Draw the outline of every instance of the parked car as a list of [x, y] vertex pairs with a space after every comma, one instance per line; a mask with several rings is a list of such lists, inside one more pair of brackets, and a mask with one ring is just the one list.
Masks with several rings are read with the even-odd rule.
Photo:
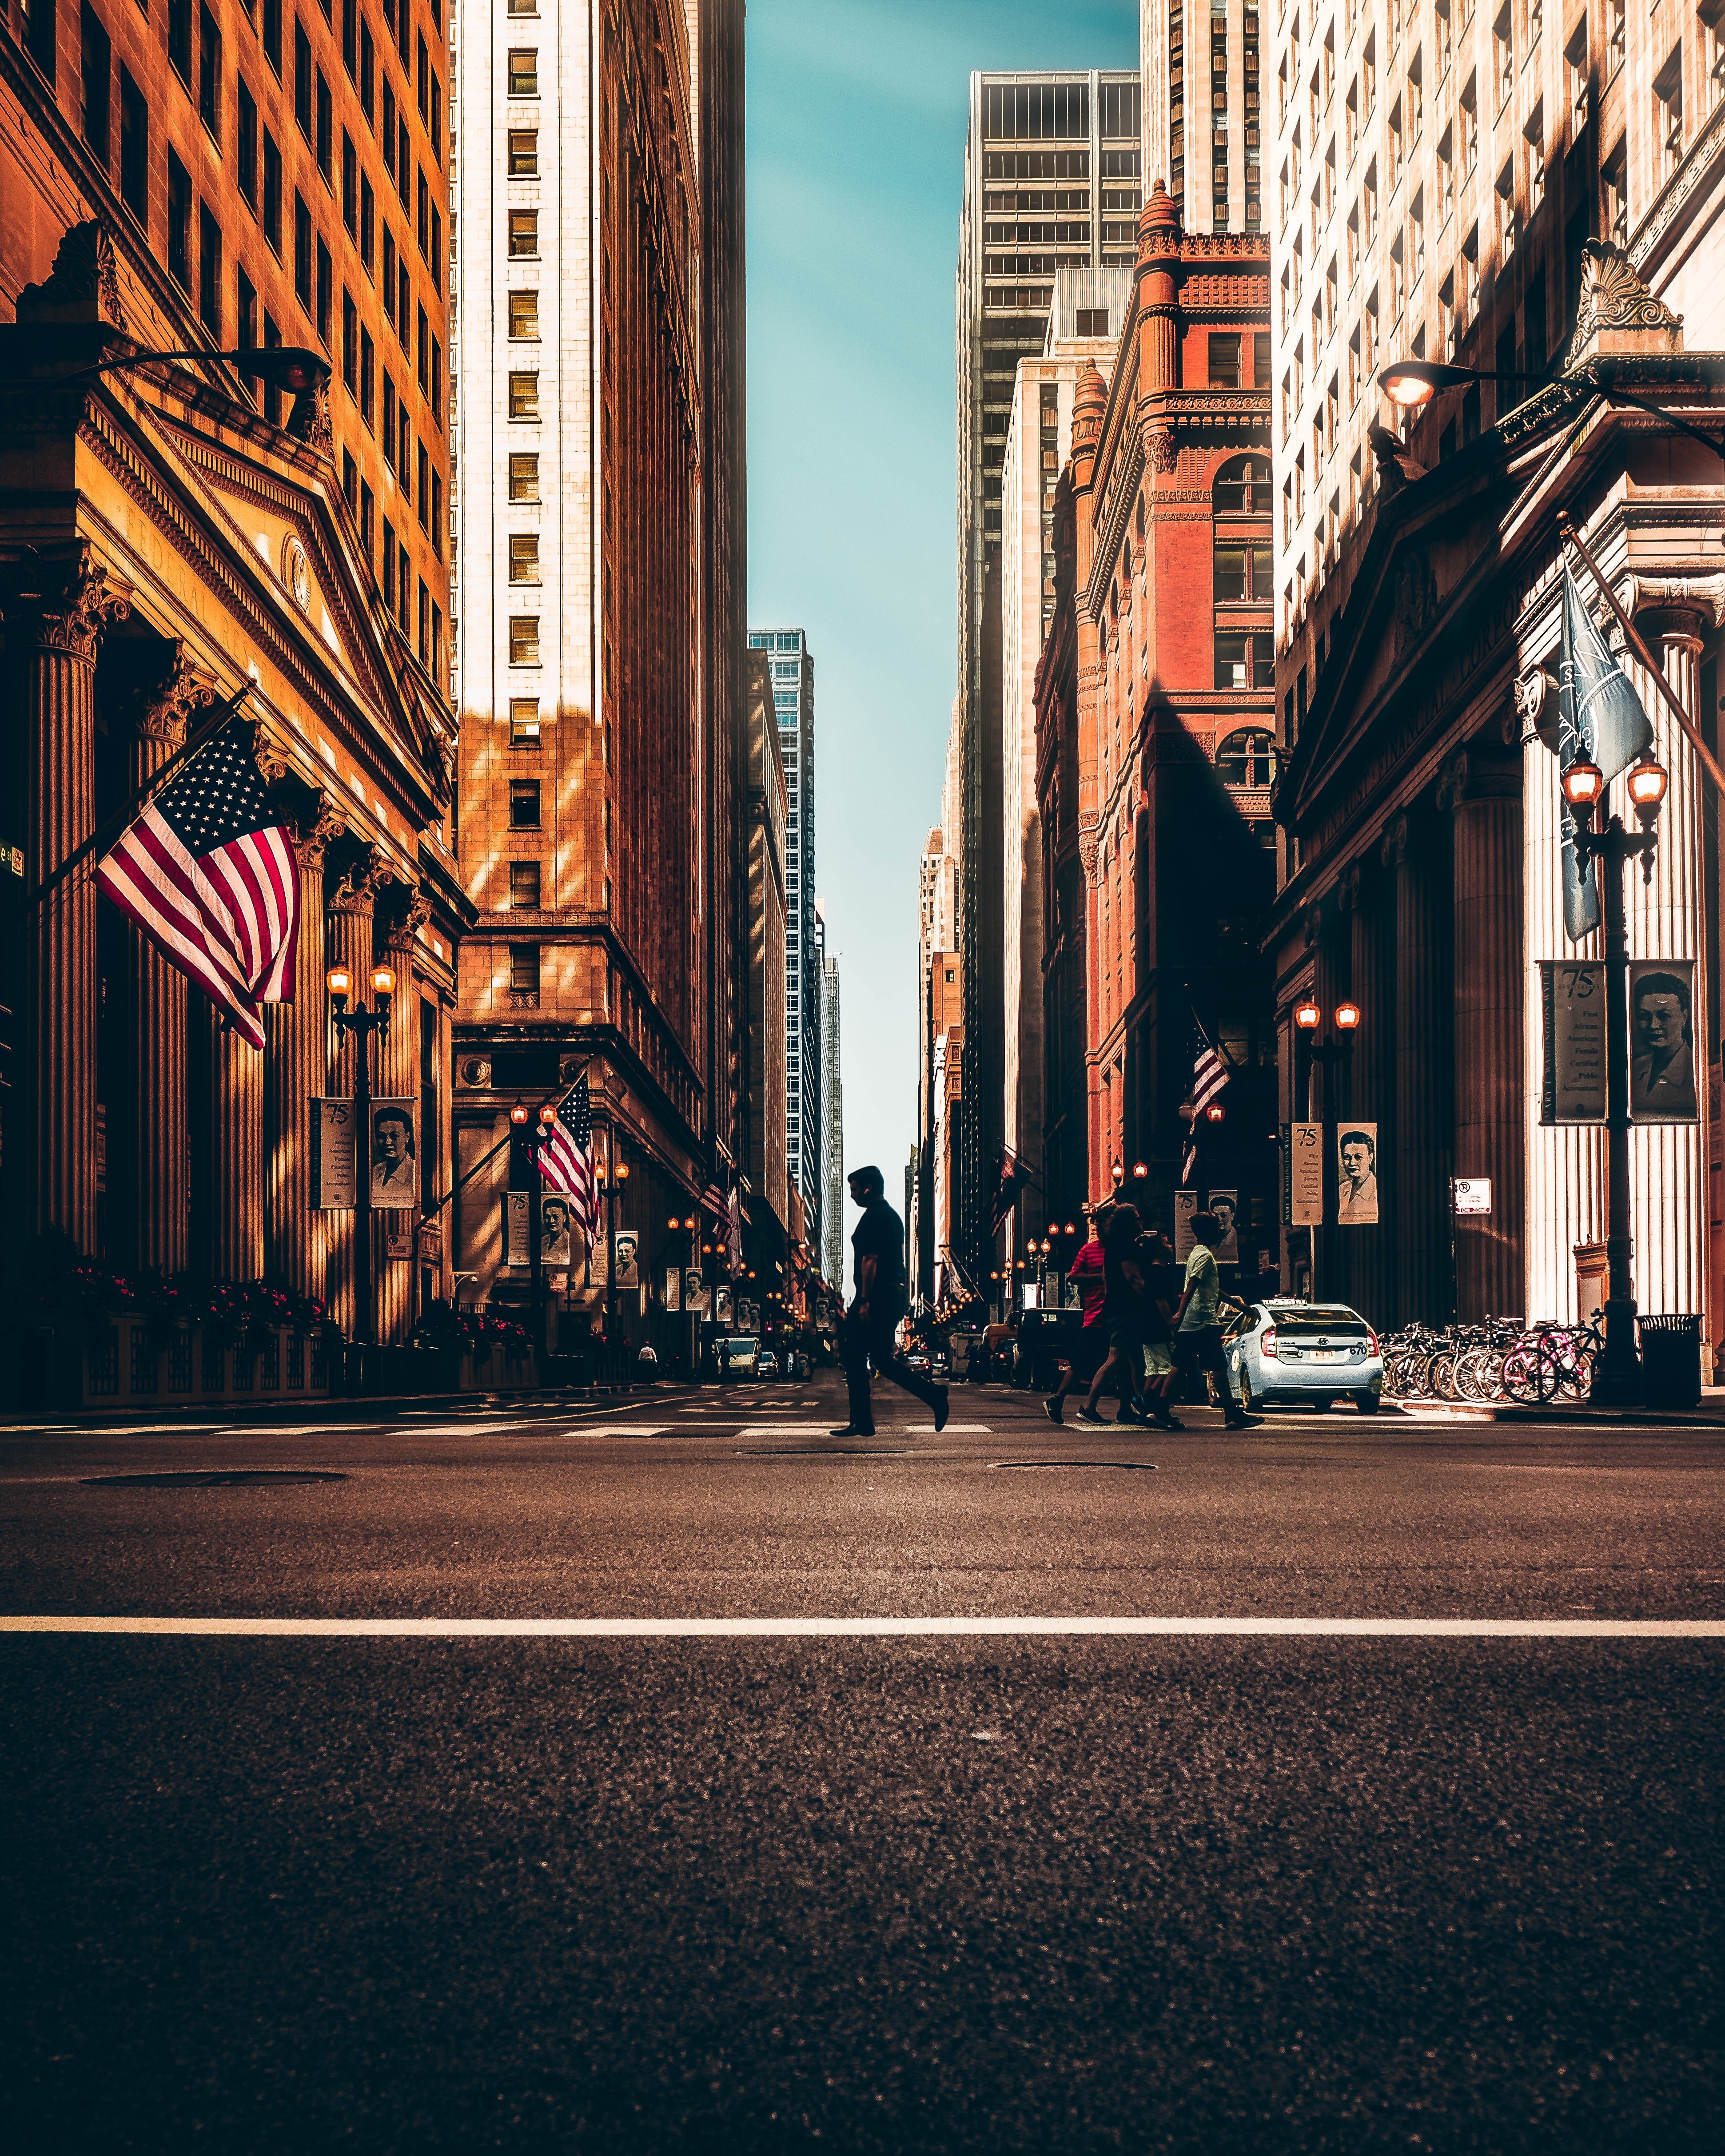
[[1351, 1399], [1363, 1414], [1378, 1412], [1384, 1373], [1379, 1342], [1368, 1320], [1349, 1306], [1276, 1297], [1250, 1304], [1223, 1331], [1224, 1352], [1233, 1387], [1243, 1407], [1297, 1404], [1327, 1409], [1337, 1396]]
[[952, 1378], [956, 1381], [964, 1380], [970, 1373], [971, 1358], [979, 1350], [982, 1337], [980, 1330], [973, 1329], [953, 1330], [949, 1337], [949, 1353]]
[[774, 1351], [768, 1349], [761, 1352], [757, 1358], [756, 1375], [762, 1380], [777, 1380], [780, 1374], [779, 1358]]

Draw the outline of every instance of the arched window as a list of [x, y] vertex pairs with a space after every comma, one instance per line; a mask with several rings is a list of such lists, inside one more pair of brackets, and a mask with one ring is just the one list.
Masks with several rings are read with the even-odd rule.
[[1255, 790], [1266, 790], [1275, 783], [1279, 769], [1279, 756], [1272, 733], [1266, 727], [1242, 727], [1230, 733], [1219, 744], [1215, 759], [1216, 773], [1225, 788]]
[[1213, 509], [1217, 515], [1242, 515], [1269, 516], [1271, 508], [1270, 459], [1261, 454], [1243, 454], [1230, 459], [1219, 470], [1213, 485]]

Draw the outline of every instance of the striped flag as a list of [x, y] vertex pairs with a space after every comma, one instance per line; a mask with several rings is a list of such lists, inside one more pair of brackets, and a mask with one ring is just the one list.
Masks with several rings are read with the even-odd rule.
[[701, 1209], [712, 1215], [718, 1222], [728, 1224], [729, 1209], [726, 1194], [716, 1179], [710, 1179], [699, 1200]]
[[742, 1270], [742, 1214], [740, 1194], [733, 1185], [729, 1198], [727, 1214], [727, 1245], [730, 1269], [734, 1276]]
[[1183, 1186], [1189, 1183], [1197, 1159], [1196, 1132], [1206, 1108], [1218, 1097], [1229, 1082], [1230, 1069], [1217, 1050], [1198, 1027], [1199, 1046], [1195, 1060], [1189, 1098], [1191, 1117], [1185, 1148], [1181, 1179]]
[[272, 808], [254, 761], [252, 728], [238, 718], [215, 733], [176, 778], [150, 802], [95, 868], [95, 881], [174, 967], [204, 991], [243, 1039], [261, 1051], [265, 1038], [259, 1006], [293, 1001], [300, 907], [298, 867], [289, 834]]
[[593, 1186], [591, 1108], [588, 1080], [584, 1071], [559, 1103], [547, 1141], [539, 1149], [539, 1164], [542, 1179], [569, 1196], [572, 1219], [590, 1242], [597, 1213]]

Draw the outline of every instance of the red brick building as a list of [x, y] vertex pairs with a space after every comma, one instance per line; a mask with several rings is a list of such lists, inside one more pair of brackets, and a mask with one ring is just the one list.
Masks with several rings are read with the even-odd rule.
[[1135, 288], [1109, 382], [1092, 367], [1076, 393], [1071, 459], [1055, 504], [1056, 604], [1038, 677], [1038, 790], [1045, 839], [1048, 1202], [1057, 1216], [1124, 1179], [1166, 1224], [1180, 1162], [1198, 1028], [1222, 1042], [1238, 1069], [1224, 1124], [1205, 1128], [1195, 1186], [1237, 1188], [1274, 1243], [1271, 1009], [1257, 937], [1275, 880], [1269, 794], [1275, 771], [1271, 593], [1267, 244], [1254, 237], [1182, 234], [1173, 202], [1158, 182], [1140, 218]]

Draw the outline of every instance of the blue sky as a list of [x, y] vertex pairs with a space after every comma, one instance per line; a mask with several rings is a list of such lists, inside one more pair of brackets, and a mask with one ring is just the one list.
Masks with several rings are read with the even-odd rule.
[[954, 278], [971, 69], [1137, 65], [1136, 0], [751, 0], [747, 13], [748, 359], [751, 627], [803, 627], [816, 664], [816, 888], [841, 965], [847, 1163], [879, 1163], [896, 1204], [915, 1124], [916, 873], [923, 841], [937, 819], [956, 670]]

